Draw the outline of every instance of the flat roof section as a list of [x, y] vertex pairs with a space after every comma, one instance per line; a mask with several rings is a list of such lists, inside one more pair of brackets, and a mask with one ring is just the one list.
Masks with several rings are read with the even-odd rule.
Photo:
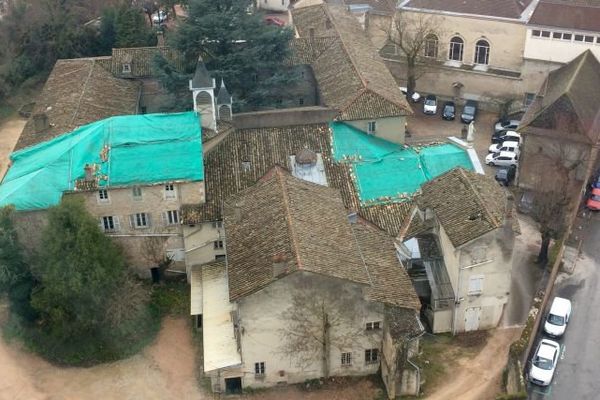
[[202, 265], [202, 292], [203, 326], [204, 372], [208, 372], [218, 369], [241, 364], [241, 357], [237, 349], [237, 345], [232, 318], [232, 313], [234, 306], [229, 300], [229, 294], [226, 268], [224, 262]]
[[202, 266], [194, 266], [191, 271], [190, 286], [190, 315], [201, 315], [203, 310], [202, 285]]

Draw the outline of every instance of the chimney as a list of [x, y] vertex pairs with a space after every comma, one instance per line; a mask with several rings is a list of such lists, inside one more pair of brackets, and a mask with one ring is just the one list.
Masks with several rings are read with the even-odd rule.
[[50, 126], [47, 114], [45, 112], [41, 112], [41, 113], [34, 114], [33, 117], [34, 129], [36, 133], [39, 133], [46, 130], [50, 128]]
[[84, 166], [85, 176], [84, 180], [88, 182], [95, 180], [94, 174], [95, 170], [95, 166], [92, 164], [87, 164]]
[[358, 216], [357, 212], [353, 211], [348, 214], [348, 219], [351, 224], [356, 224], [358, 221]]
[[273, 277], [276, 277], [282, 274], [286, 271], [287, 267], [287, 257], [285, 253], [278, 253], [273, 256], [272, 259], [273, 273]]
[[160, 30], [158, 30], [157, 33], [157, 47], [164, 47], [165, 45], [165, 41], [163, 32]]

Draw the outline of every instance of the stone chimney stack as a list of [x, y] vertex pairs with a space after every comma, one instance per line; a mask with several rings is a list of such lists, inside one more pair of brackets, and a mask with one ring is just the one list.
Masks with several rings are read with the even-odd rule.
[[87, 164], [84, 166], [85, 176], [84, 180], [88, 182], [92, 181], [95, 179], [94, 174], [95, 170], [95, 166], [92, 164]]
[[33, 119], [34, 129], [36, 133], [38, 133], [46, 130], [50, 128], [49, 120], [47, 115], [45, 112], [41, 112], [33, 115]]
[[272, 258], [273, 266], [273, 277], [276, 277], [282, 274], [286, 271], [287, 267], [287, 256], [283, 253], [277, 253], [279, 254], [275, 254]]

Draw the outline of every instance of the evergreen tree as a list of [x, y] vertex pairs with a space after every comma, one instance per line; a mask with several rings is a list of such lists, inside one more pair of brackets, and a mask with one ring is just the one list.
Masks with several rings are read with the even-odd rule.
[[124, 48], [129, 47], [137, 47], [152, 46], [156, 44], [156, 38], [151, 28], [145, 23], [145, 19], [142, 10], [134, 7], [125, 2], [117, 11], [115, 22], [116, 38], [115, 43], [116, 47]]
[[216, 2], [208, 0], [190, 0], [188, 10], [189, 16], [178, 28], [172, 37], [171, 44], [184, 54], [187, 61], [192, 64], [200, 54], [206, 63], [208, 70], [218, 78], [223, 78], [235, 98], [234, 106], [238, 109], [242, 108], [251, 109], [276, 106], [278, 94], [284, 85], [288, 85], [297, 79], [295, 75], [285, 64], [290, 54], [289, 43], [294, 35], [289, 28], [281, 28], [265, 24], [261, 14], [249, 13], [248, 10], [252, 3], [250, 0], [223, 0]]
[[117, 290], [124, 276], [124, 261], [120, 251], [109, 238], [102, 233], [98, 227], [98, 223], [85, 209], [82, 200], [74, 198], [64, 198], [60, 205], [48, 210], [48, 224], [43, 233], [38, 262], [33, 272], [40, 283], [32, 295], [32, 305], [40, 314], [41, 326], [49, 335], [61, 341], [66, 341], [96, 334], [101, 329], [106, 310], [107, 299]]

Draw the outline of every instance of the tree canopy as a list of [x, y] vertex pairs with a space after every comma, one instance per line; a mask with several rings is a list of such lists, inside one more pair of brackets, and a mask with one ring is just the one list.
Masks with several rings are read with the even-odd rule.
[[294, 35], [289, 28], [282, 28], [265, 24], [260, 13], [249, 13], [252, 2], [248, 0], [224, 0], [217, 2], [206, 0], [189, 0], [188, 19], [181, 23], [170, 40], [170, 44], [180, 51], [191, 65], [201, 55], [207, 68], [215, 77], [224, 79], [227, 86], [234, 96], [234, 106], [238, 109], [251, 109], [276, 106], [279, 92], [284, 84], [288, 84], [294, 80], [294, 75], [285, 63], [290, 54], [289, 43]]
[[81, 199], [66, 198], [57, 206], [48, 211], [48, 224], [42, 234], [42, 242], [39, 253], [39, 259], [32, 272], [40, 283], [32, 295], [32, 305], [40, 313], [42, 324], [49, 334], [57, 339], [66, 340], [95, 331], [102, 322], [106, 312], [107, 301], [118, 288], [124, 276], [125, 270], [124, 260], [120, 251], [111, 240], [100, 231], [97, 220], [87, 213]]

